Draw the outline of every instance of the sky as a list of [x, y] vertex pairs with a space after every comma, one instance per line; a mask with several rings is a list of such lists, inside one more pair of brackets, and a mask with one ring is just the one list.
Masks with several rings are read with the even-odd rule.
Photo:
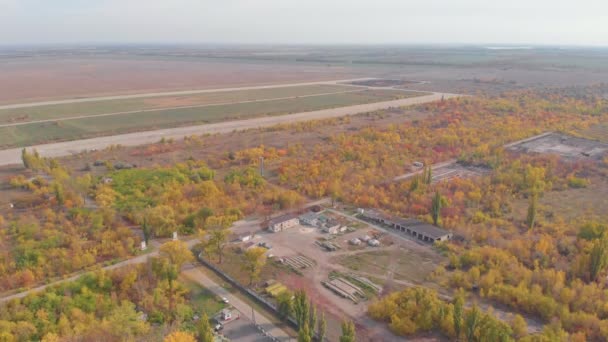
[[608, 46], [608, 1], [604, 0], [325, 0], [0, 0], [0, 45], [59, 44], [98, 43], [102, 44], [131, 43], [324, 44], [498, 44]]

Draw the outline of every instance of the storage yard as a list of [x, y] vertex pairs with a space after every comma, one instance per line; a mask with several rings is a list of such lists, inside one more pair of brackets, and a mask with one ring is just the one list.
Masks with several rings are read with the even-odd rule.
[[587, 159], [600, 160], [606, 156], [608, 152], [608, 143], [605, 143], [558, 133], [550, 132], [523, 141], [515, 144], [511, 144], [507, 146], [512, 151], [528, 153], [555, 154], [568, 159], [575, 160], [585, 160]]
[[[264, 222], [258, 220], [240, 224], [234, 228], [234, 235], [239, 236], [248, 236], [255, 230], [252, 241], [236, 243], [243, 246], [271, 246], [267, 253], [275, 261], [290, 271], [275, 274], [272, 279], [261, 279], [266, 284], [259, 289], [260, 293], [273, 298], [286, 290], [306, 289], [317, 305], [338, 317], [350, 316], [355, 319], [364, 318], [366, 308], [363, 304], [384, 293], [384, 288], [391, 289], [415, 285], [433, 285], [427, 281], [432, 271], [443, 261], [443, 257], [436, 253], [428, 243], [414, 241], [410, 235], [394, 232], [390, 234], [382, 227], [377, 227], [372, 223], [366, 223], [354, 217], [339, 215], [336, 209], [323, 209], [318, 212], [283, 213]], [[268, 229], [278, 224], [284, 228], [273, 230]]]

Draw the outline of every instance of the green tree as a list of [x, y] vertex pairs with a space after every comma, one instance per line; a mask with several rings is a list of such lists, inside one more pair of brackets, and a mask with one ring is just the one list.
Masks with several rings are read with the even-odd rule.
[[294, 310], [292, 298], [292, 293], [288, 291], [284, 291], [277, 296], [277, 309], [280, 317], [283, 321], [287, 321], [289, 317], [293, 314]]
[[463, 294], [458, 294], [454, 299], [453, 321], [454, 325], [455, 334], [457, 339], [460, 337], [462, 330], [462, 324], [464, 305], [464, 299], [462, 295]]
[[418, 175], [415, 175], [410, 184], [410, 189], [409, 187], [410, 192], [414, 192], [419, 188], [420, 184], [420, 180]]
[[299, 327], [297, 342], [310, 342], [312, 341], [310, 333], [310, 330], [307, 323], [303, 324], [305, 325]]
[[56, 201], [59, 206], [63, 206], [65, 203], [65, 194], [64, 189], [62, 185], [56, 182], [55, 182], [53, 186], [53, 189]]
[[324, 341], [327, 329], [327, 323], [324, 312], [323, 314], [322, 312], [318, 325], [318, 340], [319, 342], [323, 342]]
[[294, 300], [294, 313], [296, 322], [299, 328], [308, 322], [309, 316], [309, 312], [310, 308], [306, 293], [304, 290], [300, 290], [295, 293]]
[[475, 304], [471, 309], [466, 312], [465, 317], [465, 334], [467, 341], [471, 342], [476, 341], [476, 337], [479, 327], [481, 319], [481, 313]]
[[21, 152], [21, 156], [22, 162], [24, 166], [26, 169], [30, 169], [32, 165], [31, 164], [31, 158], [26, 149], [27, 148], [23, 148]]
[[146, 219], [144, 216], [142, 226], [142, 230], [144, 238], [146, 245], [148, 245], [151, 234], [151, 231]]
[[344, 321], [342, 324], [342, 334], [340, 337], [339, 341], [342, 342], [354, 342], [355, 340], [355, 327], [352, 321]]
[[590, 254], [589, 263], [589, 269], [591, 280], [596, 280], [598, 276], [608, 265], [608, 237], [606, 236], [599, 239], [594, 240]]
[[537, 196], [533, 194], [530, 198], [530, 201], [527, 212], [526, 224], [529, 229], [535, 228], [534, 227], [536, 219], [537, 209]]
[[214, 342], [214, 337], [212, 329], [207, 315], [204, 311], [201, 317], [197, 326], [198, 341], [201, 342]]
[[443, 205], [444, 199], [439, 192], [437, 190], [432, 200], [431, 213], [434, 225], [438, 225], [442, 207]]
[[316, 325], [317, 327], [317, 311], [316, 307], [312, 304], [312, 300], [309, 304], [310, 310], [309, 316], [308, 325], [310, 328], [310, 333], [311, 339], [314, 338], [315, 330]]

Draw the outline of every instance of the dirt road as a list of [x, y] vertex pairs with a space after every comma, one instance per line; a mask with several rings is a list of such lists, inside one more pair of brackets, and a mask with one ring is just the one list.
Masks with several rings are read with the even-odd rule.
[[0, 106], [0, 110], [7, 109], [12, 109], [33, 107], [51, 105], [66, 104], [90, 102], [113, 100], [118, 100], [142, 98], [154, 97], [173, 96], [190, 95], [208, 93], [225, 92], [247, 90], [265, 89], [317, 85], [335, 85], [341, 83], [346, 83], [374, 79], [372, 78], [361, 78], [357, 79], [350, 79], [326, 81], [295, 83], [255, 86], [212, 89], [187, 90], [183, 91], [163, 92], [148, 93], [128, 95], [123, 95], [96, 97], [92, 97], [73, 99], [60, 100], [37, 102], [14, 104]]
[[[162, 138], [180, 139], [186, 136], [210, 133], [226, 133], [238, 130], [245, 130], [273, 126], [279, 124], [283, 124], [313, 120], [332, 118], [363, 113], [394, 107], [400, 107], [432, 102], [461, 96], [456, 94], [442, 93], [435, 93], [424, 96], [366, 104], [277, 116], [223, 122], [219, 123], [132, 133], [72, 141], [31, 146], [27, 149], [36, 149], [43, 157], [59, 157], [82, 152], [83, 150], [102, 149], [112, 145], [134, 146], [158, 142]], [[0, 151], [0, 166], [21, 163], [21, 147]]]
[[[75, 281], [76, 279], [89, 272], [85, 271], [64, 279], [59, 280], [45, 285], [40, 286], [18, 293], [0, 298], [0, 303], [9, 301], [13, 299], [22, 298], [29, 294], [38, 292], [42, 291], [48, 287], [56, 285], [67, 282]], [[102, 267], [102, 269], [107, 270], [111, 270], [129, 265], [144, 263], [151, 257], [154, 257], [158, 255], [158, 251], [154, 251], [147, 254], [141, 255], [115, 264], [110, 266]], [[187, 244], [188, 248], [194, 247], [200, 241], [197, 239], [190, 239], [192, 240], [183, 241]]]
[[[420, 174], [424, 171], [424, 168], [420, 168], [422, 169], [413, 172], [407, 173], [396, 177], [391, 181], [395, 182], [407, 179], [413, 176]], [[447, 161], [431, 165], [431, 168], [433, 172], [437, 169], [451, 165], [457, 162], [457, 160], [456, 159], [452, 159]]]

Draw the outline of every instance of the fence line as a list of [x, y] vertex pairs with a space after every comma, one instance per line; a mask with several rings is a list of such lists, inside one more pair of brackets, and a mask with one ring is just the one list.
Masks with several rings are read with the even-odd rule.
[[[235, 287], [239, 290], [244, 292], [250, 297], [263, 306], [267, 309], [278, 315], [279, 313], [277, 306], [269, 301], [265, 298], [260, 295], [256, 292], [242, 285], [236, 280], [208, 261], [203, 258], [201, 254], [198, 255], [198, 260], [204, 265], [213, 271], [219, 276]], [[288, 317], [287, 323], [293, 328], [298, 329], [298, 325], [294, 318]], [[315, 338], [317, 335], [315, 332]]]

